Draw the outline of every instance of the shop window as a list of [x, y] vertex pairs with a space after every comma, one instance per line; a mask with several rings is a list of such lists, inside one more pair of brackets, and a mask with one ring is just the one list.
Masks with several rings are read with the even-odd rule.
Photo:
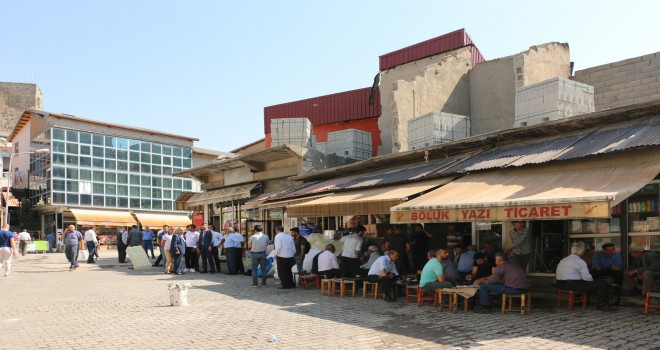
[[660, 250], [660, 181], [655, 181], [643, 187], [644, 188], [628, 198], [628, 216], [630, 243], [644, 246], [648, 250]]

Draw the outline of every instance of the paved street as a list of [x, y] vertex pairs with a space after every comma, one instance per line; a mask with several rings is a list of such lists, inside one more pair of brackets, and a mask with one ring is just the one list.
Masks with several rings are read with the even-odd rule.
[[[163, 275], [160, 268], [143, 271], [128, 270], [129, 264], [117, 265], [115, 251], [101, 251], [100, 264], [92, 265], [83, 262], [77, 271], [69, 272], [64, 254], [29, 255], [16, 261], [11, 277], [0, 277], [0, 290], [4, 298], [0, 305], [1, 349], [8, 349], [281, 349], [443, 349], [473, 348], [494, 349], [660, 349], [660, 312], [644, 317], [640, 308], [623, 308], [613, 315], [589, 310], [558, 311], [540, 306], [527, 316], [494, 314], [487, 315], [441, 312], [431, 306], [417, 307], [402, 300], [394, 304], [360, 297], [330, 298], [321, 296], [320, 291], [299, 289], [283, 291], [276, 289], [272, 279], [268, 288], [250, 289], [251, 279], [243, 276], [188, 274], [184, 276]], [[184, 308], [170, 306], [167, 285], [175, 281], [191, 282], [190, 305]], [[278, 339], [270, 343], [272, 334]]]

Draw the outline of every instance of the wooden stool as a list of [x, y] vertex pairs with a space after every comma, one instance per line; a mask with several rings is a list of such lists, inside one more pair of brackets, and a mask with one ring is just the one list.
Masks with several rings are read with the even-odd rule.
[[[528, 292], [529, 293], [525, 293], [518, 295], [512, 295], [502, 294], [502, 313], [514, 311], [517, 312], [517, 310], [512, 310], [513, 298], [520, 299], [520, 311], [521, 317], [531, 312], [532, 293]], [[506, 307], [508, 302], [508, 308]]]
[[308, 289], [310, 283], [317, 288], [319, 287], [318, 283], [316, 281], [318, 280], [318, 276], [311, 274], [307, 274], [309, 275], [301, 275], [299, 278], [299, 284], [305, 287], [305, 289]]
[[645, 305], [644, 314], [647, 315], [650, 313], [651, 308], [655, 308], [660, 309], [660, 302], [658, 302], [652, 303], [651, 300], [654, 299], [660, 299], [660, 293], [657, 293], [647, 292], [645, 298]]
[[332, 290], [332, 295], [334, 295], [339, 294], [342, 298], [344, 293], [343, 286], [343, 279], [339, 278], [332, 278], [334, 279], [329, 279], [331, 280]]
[[406, 303], [409, 303], [410, 299], [414, 296], [417, 296], [418, 288], [419, 290], [419, 285], [406, 285]]
[[351, 296], [355, 296], [357, 291], [357, 284], [355, 279], [349, 278], [345, 278], [341, 279], [341, 285], [340, 287], [341, 291], [340, 293], [342, 298], [346, 292], [346, 285], [351, 285]]
[[[437, 304], [439, 310], [442, 311], [444, 307], [447, 307], [449, 311], [453, 311], [455, 309], [456, 305], [456, 293], [452, 292], [446, 292], [441, 289], [436, 289], [436, 306]], [[447, 302], [445, 305], [444, 301], [444, 296], [448, 296]]]
[[379, 284], [378, 282], [374, 282], [364, 281], [363, 286], [363, 298], [367, 298], [366, 297], [369, 292], [368, 291], [369, 287], [371, 287], [374, 299], [378, 297]]
[[418, 306], [422, 306], [423, 305], [425, 301], [433, 301], [435, 307], [436, 305], [437, 307], [438, 301], [437, 293], [434, 292], [432, 293], [425, 292], [422, 288], [418, 288], [417, 291], [417, 300]]
[[[557, 298], [557, 302], [556, 307], [559, 308], [561, 307], [561, 301], [567, 301], [568, 309], [572, 309], [573, 305], [576, 301], [576, 297], [581, 298], [582, 304], [582, 309], [586, 308], [587, 304], [588, 292], [575, 292], [571, 290], [564, 290], [558, 289]], [[568, 299], [563, 299], [561, 295], [565, 292], [568, 293]]]
[[332, 279], [322, 279], [321, 282], [321, 291], [322, 295], [324, 295], [326, 290], [328, 291], [328, 296], [330, 296], [334, 294], [333, 287], [334, 284]]

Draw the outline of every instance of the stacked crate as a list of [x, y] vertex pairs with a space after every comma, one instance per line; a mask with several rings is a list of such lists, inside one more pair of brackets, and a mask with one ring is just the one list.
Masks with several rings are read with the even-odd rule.
[[280, 118], [280, 119], [271, 119], [271, 136], [272, 138], [271, 147], [273, 147], [285, 144], [298, 146], [308, 148], [312, 147], [312, 125], [308, 118]]
[[328, 140], [325, 146], [327, 154], [334, 154], [341, 157], [350, 158], [361, 160], [367, 159], [372, 156], [372, 135], [368, 132], [355, 129], [348, 129], [329, 133], [328, 134]]
[[466, 116], [441, 112], [432, 112], [413, 119], [409, 120], [408, 125], [408, 147], [410, 150], [419, 149], [454, 141], [470, 137], [470, 118]]
[[518, 127], [537, 124], [549, 121], [559, 120], [581, 114], [589, 113], [595, 111], [594, 102], [594, 90], [593, 86], [566, 79], [561, 77], [557, 77], [539, 83], [517, 88], [515, 98], [515, 118], [514, 127]]

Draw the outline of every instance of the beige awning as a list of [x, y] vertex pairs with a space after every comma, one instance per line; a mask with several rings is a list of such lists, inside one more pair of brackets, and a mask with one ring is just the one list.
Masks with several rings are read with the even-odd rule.
[[117, 226], [130, 226], [135, 224], [136, 221], [129, 211], [109, 211], [99, 210], [77, 209], [69, 209], [75, 218], [77, 224], [82, 225], [94, 225]]
[[649, 152], [642, 156], [615, 157], [534, 167], [526, 169], [512, 168], [496, 171], [467, 175], [425, 195], [392, 208], [391, 222], [396, 223], [531, 220], [552, 220], [574, 218], [608, 218], [612, 215], [610, 209], [654, 179], [660, 171], [660, 152]]
[[332, 195], [330, 193], [323, 194], [305, 197], [300, 197], [282, 200], [270, 202], [263, 203], [258, 205], [259, 209], [264, 210], [274, 209], [287, 208], [292, 205], [294, 205], [308, 202], [315, 199]]
[[215, 190], [198, 193], [192, 196], [187, 202], [187, 206], [193, 206], [216, 203], [226, 202], [251, 197], [250, 193], [259, 183], [254, 183]]
[[347, 215], [365, 215], [390, 214], [390, 207], [400, 204], [410, 196], [420, 193], [445, 184], [453, 178], [443, 178], [430, 181], [407, 183], [402, 185], [373, 188], [351, 191], [337, 193], [301, 204], [291, 205], [287, 207], [287, 213], [288, 217], [305, 217], [324, 216]]
[[165, 214], [143, 213], [135, 213], [138, 220], [143, 227], [147, 226], [150, 227], [162, 227], [163, 225], [167, 225], [175, 227], [179, 226], [184, 227], [193, 223], [190, 217], [186, 214]]

